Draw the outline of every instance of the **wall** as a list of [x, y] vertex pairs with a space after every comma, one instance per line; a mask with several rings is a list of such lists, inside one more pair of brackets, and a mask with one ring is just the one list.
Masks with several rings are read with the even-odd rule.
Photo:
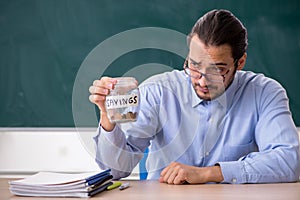
[[[23, 129], [22, 127], [74, 127], [72, 108], [72, 95], [74, 83], [78, 70], [85, 59], [94, 48], [102, 42], [116, 34], [135, 28], [146, 27], [161, 27], [177, 31], [184, 34], [188, 34], [192, 26], [199, 17], [209, 10], [222, 8], [231, 10], [247, 27], [249, 35], [248, 59], [245, 69], [265, 74], [278, 80], [287, 90], [295, 123], [300, 126], [299, 60], [300, 50], [300, 1], [264, 0], [239, 1], [233, 0], [222, 1], [218, 0], [185, 0], [169, 0], [164, 1], [156, 0], [128, 0], [120, 1], [102, 0], [96, 1], [84, 0], [1, 0], [0, 8], [0, 127], [21, 127], [13, 131], [0, 130], [0, 172], [4, 174], [17, 173], [25, 174], [43, 170], [68, 171], [88, 171], [97, 169], [93, 159], [83, 146], [75, 130], [67, 129], [54, 131], [42, 129]], [[180, 56], [158, 49], [145, 48], [123, 54], [107, 66], [96, 65], [105, 75], [116, 76], [122, 76], [133, 68], [143, 65], [142, 71], [148, 71], [147, 75], [151, 75], [155, 66], [159, 63], [172, 69], [181, 69], [183, 60]], [[82, 88], [85, 92], [81, 103], [87, 104], [94, 112], [93, 105], [88, 102], [88, 86], [94, 79], [82, 80]], [[87, 118], [79, 125], [83, 127], [97, 127], [93, 119]], [[102, 74], [93, 72], [92, 77], [97, 78]], [[87, 109], [79, 111], [88, 116]], [[87, 77], [92, 73], [87, 71]], [[139, 72], [137, 78], [141, 77]], [[93, 134], [93, 130], [88, 133]], [[92, 116], [96, 115], [93, 111]]]
[[[74, 83], [84, 61], [87, 57], [98, 45], [117, 34], [133, 29], [145, 27], [157, 27], [174, 30], [186, 35], [198, 18], [209, 10], [223, 8], [232, 11], [247, 27], [249, 35], [248, 57], [245, 69], [265, 74], [278, 80], [286, 89], [290, 99], [291, 110], [296, 124], [300, 127], [300, 106], [299, 79], [300, 69], [299, 65], [300, 45], [300, 0], [294, 0], [285, 1], [279, 0], [256, 0], [246, 1], [228, 0], [224, 1], [216, 0], [150, 0], [124, 0], [120, 1], [104, 0], [2, 0], [0, 6], [0, 127], [74, 127], [72, 104], [74, 109], [74, 102], [72, 98]], [[97, 55], [98, 60], [90, 60], [90, 67], [84, 73], [84, 78], [79, 80], [82, 91], [80, 103], [87, 106], [78, 111], [87, 117], [76, 125], [84, 127], [92, 127], [96, 125], [93, 118], [94, 113], [93, 105], [88, 103], [88, 88], [93, 80], [103, 75], [116, 76], [121, 76], [143, 65], [142, 72], [152, 71], [145, 75], [151, 75], [157, 63], [167, 66], [169, 70], [174, 69], [182, 69], [185, 53], [182, 57], [162, 48], [139, 48], [119, 55], [110, 62], [105, 63], [110, 55], [118, 51], [124, 42], [128, 44], [138, 44], [145, 41], [149, 46], [162, 43], [164, 39], [151, 41], [151, 33], [145, 40], [138, 37], [109, 44], [105, 51]], [[185, 36], [178, 47], [184, 52], [187, 48]], [[170, 45], [179, 44], [178, 38], [165, 37], [171, 40]], [[141, 74], [134, 71], [134, 76], [140, 78]]]
[[[83, 137], [79, 135], [83, 134], [87, 138], [92, 138], [95, 134], [95, 129], [90, 128], [90, 129], [85, 128], [80, 130], [71, 128], [63, 128], [55, 129], [28, 129], [26, 130], [22, 129], [0, 129], [0, 156], [1, 160], [0, 165], [0, 177], [21, 177], [41, 171], [75, 172], [82, 172], [95, 171], [100, 170], [94, 161], [94, 157], [91, 152], [90, 147], [86, 146], [87, 142], [83, 142]], [[139, 179], [139, 166], [136, 166], [129, 179]], [[299, 139], [300, 141], [300, 127], [298, 127]]]
[[[54, 128], [48, 129], [42, 128], [36, 129], [29, 128], [27, 129], [0, 129], [0, 177], [7, 176], [12, 177], [21, 177], [41, 171], [72, 172], [82, 172], [95, 171], [100, 170], [94, 160], [94, 156], [92, 150], [94, 148], [92, 144], [87, 144], [84, 138], [92, 138], [97, 131], [93, 128], [76, 129], [72, 128]], [[138, 178], [138, 165], [134, 170], [130, 178]]]

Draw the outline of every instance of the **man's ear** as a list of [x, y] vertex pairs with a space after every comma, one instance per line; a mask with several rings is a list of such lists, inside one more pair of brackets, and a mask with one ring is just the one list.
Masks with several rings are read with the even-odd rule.
[[244, 67], [246, 63], [247, 53], [243, 53], [245, 54], [238, 60], [238, 63], [237, 70], [242, 70]]

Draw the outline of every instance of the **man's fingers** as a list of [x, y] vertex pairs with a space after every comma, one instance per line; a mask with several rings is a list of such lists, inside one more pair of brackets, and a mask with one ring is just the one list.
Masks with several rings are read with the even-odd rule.
[[185, 183], [187, 178], [186, 175], [185, 171], [183, 169], [179, 169], [177, 173], [177, 175], [174, 179], [173, 183], [176, 184], [181, 184]]
[[99, 80], [95, 80], [93, 83], [93, 86], [100, 87], [108, 89], [113, 89], [115, 84], [117, 83], [117, 79], [108, 77], [103, 77]]
[[104, 101], [105, 100], [105, 96], [95, 95], [93, 95], [93, 94], [89, 96], [89, 100], [93, 103], [98, 103], [96, 102]]
[[105, 88], [93, 86], [90, 86], [89, 91], [91, 94], [105, 95], [105, 96], [109, 94], [110, 90]]
[[182, 184], [186, 182], [187, 180], [187, 174], [185, 169], [183, 165], [177, 162], [172, 162], [171, 164], [166, 167], [166, 168], [162, 170], [160, 179], [158, 180], [161, 182], [167, 183], [170, 184]]
[[180, 168], [180, 166], [175, 162], [173, 162], [168, 166], [161, 172], [161, 176], [160, 181], [165, 182], [169, 184], [174, 184], [174, 180], [176, 177], [178, 173], [178, 171]]
[[170, 173], [170, 174], [167, 181], [168, 184], [175, 184], [174, 181], [178, 174], [177, 170], [175, 169], [173, 169]]
[[89, 88], [90, 95], [89, 98], [90, 101], [98, 106], [100, 110], [104, 110], [105, 108], [105, 107], [104, 103], [107, 95], [109, 95], [110, 91], [110, 90], [114, 89], [114, 85], [117, 83], [117, 79], [108, 77], [103, 77], [99, 80], [94, 80], [92, 85]]

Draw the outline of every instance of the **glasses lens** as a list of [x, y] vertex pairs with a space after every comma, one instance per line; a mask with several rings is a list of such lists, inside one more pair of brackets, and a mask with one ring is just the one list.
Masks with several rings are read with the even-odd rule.
[[202, 77], [203, 76], [205, 77], [207, 81], [216, 82], [223, 82], [223, 76], [222, 76], [219, 74], [202, 74], [199, 72], [195, 70], [193, 70], [189, 68], [185, 68], [184, 70], [187, 75], [194, 78], [198, 78], [197, 79]]
[[216, 74], [206, 74], [205, 76], [207, 80], [207, 81], [216, 82], [223, 82], [223, 76]]
[[189, 68], [185, 68], [185, 73], [190, 76], [196, 78], [200, 76], [200, 73], [194, 70], [192, 70]]

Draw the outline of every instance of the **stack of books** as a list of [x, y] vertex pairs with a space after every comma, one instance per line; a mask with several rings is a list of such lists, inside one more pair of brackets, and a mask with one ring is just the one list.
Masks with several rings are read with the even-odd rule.
[[27, 177], [23, 179], [11, 181], [9, 182], [10, 188], [11, 193], [21, 196], [28, 196], [51, 197], [85, 197], [83, 198], [94, 196], [94, 195], [106, 190], [109, 186], [113, 184], [112, 179], [112, 175], [110, 174], [110, 170], [105, 170], [100, 172], [94, 173], [86, 173], [72, 174], [66, 173], [44, 172], [40, 172], [31, 176]]

